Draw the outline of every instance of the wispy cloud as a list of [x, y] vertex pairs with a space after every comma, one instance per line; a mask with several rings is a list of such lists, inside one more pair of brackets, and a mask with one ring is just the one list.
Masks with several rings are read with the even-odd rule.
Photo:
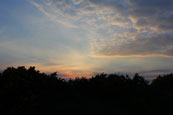
[[75, 28], [79, 27], [75, 25], [73, 25], [73, 24], [66, 21], [64, 20], [66, 19], [63, 19], [54, 14], [49, 12], [50, 11], [46, 11], [45, 7], [38, 3], [31, 0], [30, 2], [35, 6], [45, 15], [52, 19], [52, 20], [62, 24], [68, 27]]

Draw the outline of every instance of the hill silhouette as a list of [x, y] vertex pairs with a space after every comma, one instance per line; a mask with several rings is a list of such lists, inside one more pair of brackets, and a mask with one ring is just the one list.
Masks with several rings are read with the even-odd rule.
[[48, 75], [44, 73], [41, 73], [33, 67], [26, 69], [23, 65], [17, 68], [9, 67], [3, 71], [0, 75], [0, 109], [1, 113], [10, 114], [51, 114], [68, 115], [73, 114], [88, 115], [92, 114], [105, 115], [114, 115], [118, 114], [123, 115], [144, 115], [153, 114], [151, 115], [166, 114], [171, 112], [173, 113], [171, 109], [173, 105], [173, 73], [162, 76], [159, 76], [153, 80], [151, 84], [141, 76], [139, 74], [135, 74], [133, 78], [131, 78], [127, 75], [109, 74], [102, 73], [96, 75], [91, 78], [77, 78], [73, 80], [66, 80], [59, 78], [56, 72]]

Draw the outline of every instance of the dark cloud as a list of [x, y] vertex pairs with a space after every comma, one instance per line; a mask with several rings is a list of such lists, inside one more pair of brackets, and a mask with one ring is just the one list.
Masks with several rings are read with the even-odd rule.
[[[173, 22], [172, 24], [173, 16], [173, 1], [171, 0], [128, 0], [128, 2], [126, 2], [123, 0], [90, 0], [91, 2], [96, 4], [99, 5], [107, 7], [111, 7], [115, 9], [123, 16], [124, 16], [127, 18], [130, 16], [136, 18], [137, 20], [136, 25], [139, 26], [152, 26], [156, 27], [160, 29], [172, 30], [173, 28]], [[115, 12], [115, 13], [116, 14], [118, 12]]]
[[[130, 16], [136, 18], [137, 20], [136, 26], [152, 26], [156, 27], [160, 29], [167, 29], [165, 30], [173, 29], [173, 22], [172, 24], [173, 16], [173, 0], [128, 0], [128, 2], [127, 2], [123, 0], [90, 0], [91, 2], [96, 4], [99, 5], [107, 7], [111, 7], [115, 9], [123, 16], [124, 16], [127, 18]], [[115, 14], [117, 13], [116, 11]]]
[[160, 29], [167, 29], [165, 30], [173, 29], [173, 25], [172, 21], [173, 17], [173, 1], [171, 0], [149, 0], [151, 1], [145, 0], [129, 0], [130, 12], [131, 13], [130, 15], [135, 17], [137, 20], [137, 21], [136, 25], [140, 25], [143, 26], [147, 25], [157, 27]]
[[157, 70], [144, 71], [139, 72], [143, 74], [148, 73], [158, 73], [156, 72], [161, 73], [169, 73], [173, 71], [169, 69], [155, 69]]
[[173, 72], [172, 70], [168, 69], [156, 69], [156, 70], [142, 71], [138, 73], [140, 74], [144, 76], [146, 76], [144, 77], [148, 80], [152, 80], [159, 76], [159, 75], [163, 76], [162, 75], [168, 74], [172, 72]]

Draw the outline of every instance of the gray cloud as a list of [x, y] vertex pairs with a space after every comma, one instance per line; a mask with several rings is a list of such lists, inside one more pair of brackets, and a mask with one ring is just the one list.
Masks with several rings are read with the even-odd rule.
[[158, 73], [156, 72], [161, 73], [159, 72], [164, 73], [168, 73], [172, 72], [172, 70], [166, 69], [155, 69], [157, 70], [144, 71], [139, 72], [143, 74], [148, 73]]
[[[156, 36], [145, 38], [138, 38], [134, 40], [126, 41], [118, 45], [113, 45], [116, 43], [111, 42], [104, 46], [99, 49], [96, 53], [98, 53], [98, 55], [112, 56], [112, 55], [116, 56], [117, 55], [123, 56], [136, 55], [144, 55], [142, 56], [149, 55], [162, 55], [173, 56], [173, 36], [165, 34], [163, 35], [161, 34]], [[116, 42], [115, 40], [114, 42]]]
[[173, 1], [171, 0], [149, 0], [151, 1], [143, 0], [129, 0], [130, 12], [132, 13], [129, 15], [135, 16], [133, 17], [137, 18], [137, 25], [146, 26], [146, 25], [151, 26], [158, 27], [156, 28], [163, 29], [167, 29], [165, 30], [173, 29], [173, 22], [172, 24], [173, 16]]

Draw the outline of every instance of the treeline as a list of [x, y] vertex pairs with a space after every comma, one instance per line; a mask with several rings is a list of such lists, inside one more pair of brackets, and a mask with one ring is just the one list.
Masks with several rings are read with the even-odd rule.
[[65, 80], [61, 78], [60, 79], [56, 73], [49, 74], [41, 73], [34, 68], [36, 67], [31, 67], [27, 69], [24, 66], [16, 68], [10, 67], [4, 70], [0, 75], [0, 112], [7, 114], [51, 114], [68, 115], [73, 114], [88, 115], [92, 114], [105, 115], [114, 115], [118, 114], [123, 115], [146, 115], [150, 114], [154, 115], [172, 113], [173, 101], [173, 73], [161, 76], [159, 76], [150, 83], [141, 76], [136, 73], [132, 79], [128, 75], [108, 74], [102, 73], [90, 78], [78, 78], [71, 80]]

